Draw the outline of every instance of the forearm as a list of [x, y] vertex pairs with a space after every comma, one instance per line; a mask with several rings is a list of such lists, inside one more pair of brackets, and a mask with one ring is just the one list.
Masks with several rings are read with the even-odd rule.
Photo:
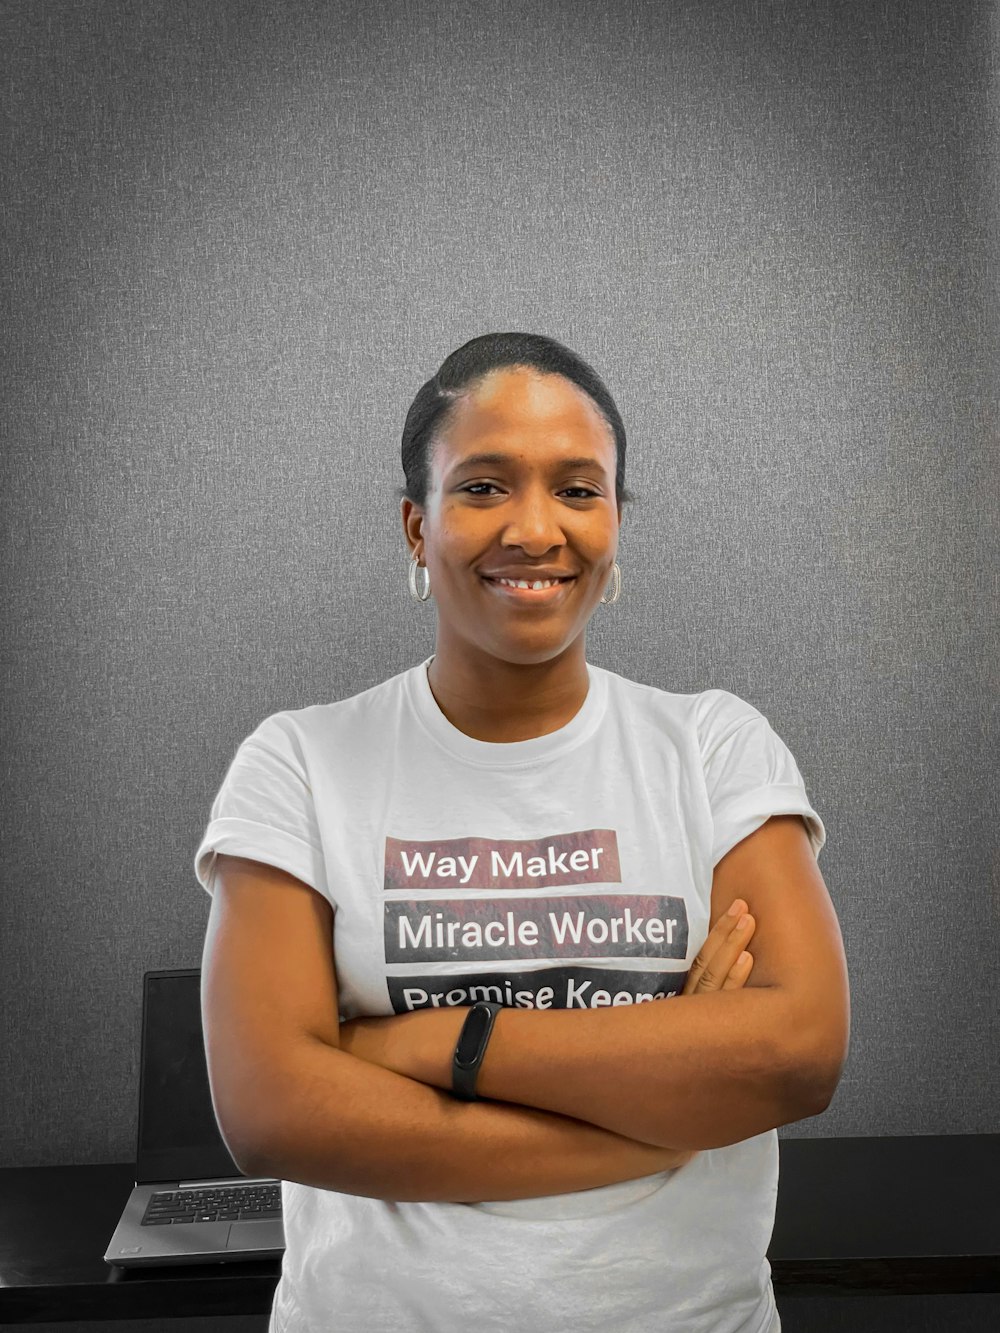
[[[691, 995], [615, 1008], [542, 1010], [506, 1008], [498, 1014], [478, 1079], [479, 1095], [575, 1117], [629, 1138], [684, 1149], [709, 1149], [728, 1145], [817, 1113], [822, 1106], [807, 1055], [808, 1045], [796, 1035], [785, 996], [775, 987], [760, 987]], [[358, 1051], [393, 1069], [437, 1088], [450, 1088], [453, 1049], [467, 1009], [417, 1011], [368, 1024]]]
[[584, 1190], [656, 1173], [677, 1165], [680, 1156], [662, 1148], [637, 1142], [582, 1121], [537, 1109], [488, 1101], [469, 1103], [317, 1041], [301, 1045], [273, 1083], [281, 1095], [252, 1166], [252, 1174], [292, 1180], [328, 1190], [381, 1199], [466, 1202], [526, 1198]]
[[507, 1009], [499, 1016], [479, 1077], [480, 1094], [571, 1115], [639, 1140], [681, 1148], [710, 1149], [732, 1144], [817, 1112], [804, 1063], [788, 1037], [780, 1038], [783, 998], [775, 988], [764, 987], [670, 998], [619, 1009], [540, 1011]]

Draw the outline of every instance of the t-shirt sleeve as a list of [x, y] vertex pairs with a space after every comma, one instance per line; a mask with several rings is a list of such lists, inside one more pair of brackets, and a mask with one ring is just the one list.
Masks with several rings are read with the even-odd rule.
[[709, 690], [699, 696], [696, 713], [704, 774], [714, 826], [712, 853], [712, 869], [730, 849], [774, 815], [797, 813], [803, 815], [816, 858], [826, 840], [825, 826], [810, 802], [802, 776], [791, 752], [759, 710], [726, 690]]
[[210, 895], [214, 893], [216, 855], [222, 853], [257, 860], [287, 871], [327, 896], [326, 876], [312, 790], [297, 729], [288, 714], [277, 713], [267, 718], [240, 744], [211, 807], [210, 818], [194, 859], [195, 878]]

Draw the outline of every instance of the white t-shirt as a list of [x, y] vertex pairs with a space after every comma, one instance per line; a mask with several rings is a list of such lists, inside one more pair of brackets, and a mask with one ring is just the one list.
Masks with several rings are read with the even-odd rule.
[[[678, 695], [589, 664], [590, 690], [580, 711], [558, 731], [514, 743], [483, 742], [460, 731], [443, 715], [429, 687], [428, 660], [348, 699], [273, 714], [241, 743], [222, 784], [194, 862], [199, 883], [212, 893], [216, 852], [252, 858], [285, 869], [324, 895], [335, 908], [334, 954], [342, 1019], [492, 998], [524, 1007], [581, 1007], [638, 1002], [678, 994], [709, 929], [713, 867], [730, 848], [777, 813], [801, 813], [817, 854], [826, 838], [792, 754], [756, 708], [723, 689]], [[606, 1333], [776, 1333], [780, 1328], [766, 1255], [773, 1227], [778, 1171], [778, 1135], [774, 1129], [730, 1146], [699, 1152], [684, 1168], [564, 1195], [481, 1203], [387, 1201], [281, 1182], [286, 1250], [268, 1333]]]

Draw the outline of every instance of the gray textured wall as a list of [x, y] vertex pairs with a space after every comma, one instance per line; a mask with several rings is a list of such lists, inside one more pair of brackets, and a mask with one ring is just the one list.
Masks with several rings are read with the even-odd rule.
[[622, 599], [591, 622], [590, 660], [673, 691], [727, 687], [761, 708], [794, 752], [830, 835], [821, 863], [843, 930], [852, 979], [853, 1035], [849, 1064], [831, 1109], [782, 1133], [821, 1135], [996, 1132], [997, 959], [996, 618], [997, 85], [1000, 22], [987, 2], [744, 4], [741, 0], [351, 3], [24, 3], [4, 6], [3, 366], [3, 840], [0, 1165], [123, 1161], [133, 1156], [141, 981], [145, 968], [199, 965], [209, 903], [191, 869], [210, 804], [238, 743], [267, 713], [354, 694], [433, 651], [433, 610], [410, 601], [398, 504], [400, 428], [412, 395], [450, 349], [482, 331], [525, 328], [558, 336], [594, 362], [617, 397], [629, 432], [628, 484], [640, 497], [621, 534]]

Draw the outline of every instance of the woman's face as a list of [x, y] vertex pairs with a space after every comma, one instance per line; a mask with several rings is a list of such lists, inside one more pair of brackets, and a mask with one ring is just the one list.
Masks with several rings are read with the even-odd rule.
[[[617, 550], [620, 513], [615, 496], [616, 451], [613, 431], [589, 396], [564, 376], [518, 367], [491, 372], [470, 395], [459, 400], [432, 450], [426, 509], [422, 512], [404, 499], [403, 520], [409, 538], [423, 556], [438, 609], [440, 635], [454, 636], [502, 660], [523, 663], [546, 661], [562, 653], [583, 631], [608, 585]], [[501, 576], [529, 580], [565, 580], [543, 590], [509, 588], [498, 581]]]

